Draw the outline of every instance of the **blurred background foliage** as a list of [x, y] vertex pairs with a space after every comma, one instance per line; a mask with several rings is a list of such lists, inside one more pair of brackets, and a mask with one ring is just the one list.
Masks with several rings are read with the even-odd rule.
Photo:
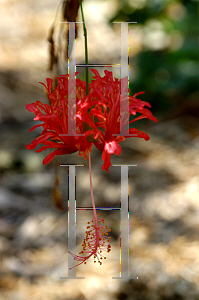
[[137, 21], [137, 24], [128, 25], [134, 30], [138, 32], [138, 37], [141, 41], [136, 55], [130, 61], [136, 70], [136, 75], [130, 84], [131, 93], [142, 90], [146, 92], [145, 100], [152, 104], [153, 108], [153, 112], [158, 111], [162, 114], [170, 115], [172, 111], [178, 111], [186, 107], [188, 102], [198, 102], [199, 73], [198, 40], [199, 27], [198, 16], [198, 1], [193, 1], [183, 0], [179, 1], [167, 0], [122, 0], [119, 9], [110, 22], [111, 25], [113, 21]]
[[[199, 211], [198, 207], [199, 191], [199, 143], [198, 38], [198, 1], [152, 0], [84, 0], [83, 4], [89, 39], [89, 63], [119, 63], [120, 51], [120, 26], [111, 22], [116, 21], [135, 21], [139, 23], [129, 25], [130, 85], [131, 95], [141, 91], [146, 93], [139, 98], [152, 104], [151, 112], [158, 118], [158, 124], [144, 119], [136, 123], [135, 127], [147, 132], [151, 139], [147, 142], [141, 139], [127, 139], [122, 145], [122, 155], [110, 158], [113, 164], [137, 163], [138, 168], [130, 168], [129, 184], [130, 204], [130, 272], [139, 276], [139, 280], [119, 281], [110, 280], [119, 270], [119, 221], [111, 211], [106, 220], [107, 225], [111, 228], [113, 250], [102, 269], [95, 269], [91, 260], [90, 267], [76, 270], [88, 280], [60, 282], [59, 275], [65, 275], [67, 268], [67, 201], [68, 185], [66, 168], [60, 168], [61, 198], [53, 196], [60, 179], [56, 175], [58, 163], [85, 164], [85, 168], [77, 168], [77, 199], [82, 207], [90, 204], [88, 169], [87, 162], [76, 153], [61, 156], [47, 166], [43, 166], [42, 161], [50, 152], [46, 151], [39, 153], [28, 150], [24, 147], [40, 134], [39, 128], [29, 134], [29, 129], [36, 124], [31, 113], [25, 109], [25, 105], [38, 100], [46, 104], [48, 100], [43, 88], [38, 82], [45, 82], [47, 77], [57, 77], [56, 70], [48, 72], [49, 58], [49, 45], [47, 38], [60, 1], [54, 0], [1, 0], [0, 5], [0, 136], [0, 285], [0, 299], [5, 300], [28, 299], [41, 300], [45, 299], [54, 300], [79, 299], [88, 300], [132, 300], [198, 300], [199, 290], [199, 240]], [[95, 148], [92, 153], [93, 184], [96, 206], [118, 206], [120, 194], [120, 168], [113, 168], [108, 175], [102, 169], [102, 153]], [[80, 23], [77, 41], [77, 64], [84, 64], [84, 45], [82, 28]], [[85, 225], [88, 220], [83, 214], [81, 219], [77, 218], [78, 226], [78, 238], [81, 243], [85, 235]], [[109, 71], [116, 71], [119, 78], [119, 68], [109, 68]], [[80, 79], [85, 79], [83, 67]], [[81, 21], [80, 12], [77, 21]], [[62, 208], [63, 203], [64, 211], [55, 208]]]

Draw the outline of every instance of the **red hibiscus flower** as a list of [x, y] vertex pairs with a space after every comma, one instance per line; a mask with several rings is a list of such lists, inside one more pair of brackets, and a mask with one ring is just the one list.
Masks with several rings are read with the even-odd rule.
[[[126, 125], [134, 122], [140, 119], [147, 118], [156, 122], [158, 121], [146, 107], [151, 107], [149, 103], [136, 98], [136, 97], [145, 92], [140, 92], [132, 96], [128, 96], [129, 89], [123, 87], [127, 87], [127, 77], [121, 80], [113, 79], [112, 72], [105, 71], [105, 76], [101, 77], [97, 71], [93, 69], [94, 79], [89, 86], [89, 95], [85, 97], [86, 87], [86, 83], [76, 78], [76, 102], [75, 106], [76, 114], [69, 110], [68, 91], [68, 80], [70, 80], [70, 97], [72, 97], [75, 87], [73, 78], [77, 72], [69, 79], [68, 75], [61, 75], [61, 77], [57, 77], [58, 81], [58, 85], [53, 93], [51, 92], [52, 84], [52, 79], [47, 78], [47, 86], [42, 83], [48, 91], [48, 97], [52, 105], [44, 104], [39, 101], [25, 106], [29, 111], [34, 112], [36, 116], [33, 120], [39, 120], [44, 122], [34, 126], [30, 131], [42, 126], [43, 130], [40, 136], [34, 140], [31, 144], [26, 146], [27, 149], [35, 149], [39, 143], [44, 145], [35, 152], [40, 152], [48, 148], [57, 148], [44, 159], [43, 164], [47, 164], [57, 155], [69, 154], [79, 150], [79, 156], [83, 155], [87, 160], [87, 152], [91, 150], [93, 143], [98, 149], [102, 151], [102, 159], [104, 162], [102, 169], [108, 171], [111, 164], [110, 159], [112, 154], [121, 155], [121, 147], [119, 143], [130, 137], [139, 137], [149, 141], [149, 137], [146, 133], [134, 128], [125, 129]], [[77, 134], [84, 134], [84, 136], [65, 136], [68, 132], [68, 118], [72, 120], [76, 119]], [[135, 116], [137, 113], [141, 114], [129, 122], [130, 116]], [[123, 104], [123, 112], [120, 116], [120, 108]], [[85, 130], [85, 122], [90, 129]], [[123, 96], [121, 100], [121, 88], [123, 88], [122, 94]], [[121, 81], [124, 81], [124, 86]]]
[[[87, 136], [91, 133], [87, 131], [84, 136], [66, 136], [68, 132], [68, 75], [61, 75], [61, 77], [57, 77], [58, 81], [58, 85], [53, 93], [51, 91], [53, 79], [47, 78], [47, 85], [43, 84], [48, 92], [48, 97], [51, 102], [51, 105], [41, 103], [40, 101], [26, 105], [27, 110], [36, 114], [34, 120], [44, 121], [42, 122], [44, 123], [33, 126], [30, 132], [39, 127], [43, 127], [43, 130], [40, 136], [33, 140], [31, 144], [26, 146], [27, 149], [31, 150], [36, 148], [40, 143], [44, 145], [38, 150], [35, 152], [40, 152], [49, 148], [57, 148], [44, 159], [43, 164], [49, 163], [54, 157], [56, 155], [70, 154], [79, 150], [80, 155], [83, 155], [86, 160], [88, 150], [91, 151], [92, 143], [87, 142]], [[86, 86], [85, 82], [81, 81], [80, 79], [76, 79], [76, 113], [81, 114], [81, 107], [86, 104], [87, 101], [85, 96]], [[83, 133], [83, 123], [79, 118], [76, 121], [77, 134]], [[74, 81], [71, 76], [70, 81], [70, 92], [74, 91]], [[72, 114], [69, 118], [74, 120], [74, 116]]]
[[[129, 128], [129, 130], [125, 130], [126, 125], [136, 121], [140, 119], [147, 118], [156, 122], [158, 121], [146, 107], [144, 106], [151, 107], [149, 103], [136, 98], [139, 94], [143, 94], [144, 92], [137, 93], [133, 96], [129, 96], [129, 108], [125, 111], [129, 110], [129, 114], [123, 114], [120, 118], [120, 96], [121, 82], [117, 79], [113, 80], [112, 72], [104, 71], [106, 75], [102, 78], [96, 70], [92, 69], [91, 71], [95, 74], [94, 79], [90, 85], [90, 102], [87, 103], [90, 110], [89, 116], [97, 120], [95, 123], [94, 120], [90, 120], [90, 126], [92, 126], [95, 131], [95, 137], [98, 140], [93, 143], [99, 150], [103, 151], [102, 158], [104, 162], [102, 168], [108, 172], [108, 170], [111, 164], [110, 159], [112, 154], [121, 155], [121, 146], [118, 144], [126, 139], [124, 138], [135, 137], [144, 138], [145, 140], [149, 140], [149, 136], [145, 133], [135, 128]], [[128, 97], [128, 89], [123, 91], [123, 95], [126, 94], [121, 100], [122, 106], [126, 105]], [[130, 115], [136, 115], [136, 113], [142, 114], [129, 122]], [[84, 112], [84, 121], [87, 122], [86, 118], [87, 118], [86, 112]], [[122, 130], [123, 136], [120, 135], [120, 127]], [[121, 80], [127, 81], [127, 77]]]

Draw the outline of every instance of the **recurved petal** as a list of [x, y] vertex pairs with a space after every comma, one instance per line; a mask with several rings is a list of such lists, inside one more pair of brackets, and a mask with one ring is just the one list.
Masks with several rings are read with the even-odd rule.
[[104, 163], [102, 166], [102, 169], [106, 171], [106, 172], [110, 172], [108, 170], [111, 165], [110, 158], [111, 154], [108, 154], [106, 150], [104, 149], [102, 156], [102, 161], [103, 159]]
[[30, 103], [32, 104], [27, 104], [26, 107], [27, 110], [31, 112], [35, 113], [37, 109], [37, 107], [35, 103]]
[[47, 85], [47, 87], [44, 83], [40, 82], [39, 83], [41, 84], [45, 87], [48, 92], [48, 94], [51, 94], [52, 85], [53, 81], [53, 79], [49, 78], [46, 79]]
[[109, 154], [111, 154], [115, 153], [116, 155], [120, 155], [121, 151], [121, 146], [115, 141], [110, 141], [112, 142], [107, 142], [105, 143], [105, 147], [104, 147], [106, 152]]
[[[136, 137], [140, 138], [144, 138], [146, 141], [150, 139], [150, 137], [144, 132], [140, 131], [135, 128], [130, 128], [128, 133], [128, 130], [126, 130], [125, 129], [124, 134], [125, 138]], [[128, 134], [129, 132], [129, 135], [125, 135], [126, 134]]]
[[31, 132], [33, 131], [37, 128], [43, 126], [43, 124], [37, 124], [39, 125], [35, 125], [28, 131]]

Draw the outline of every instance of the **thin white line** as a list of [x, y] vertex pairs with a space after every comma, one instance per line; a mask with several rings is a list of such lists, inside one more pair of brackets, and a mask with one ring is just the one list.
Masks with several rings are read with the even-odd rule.
[[72, 21], [59, 21], [59, 23], [85, 23], [81, 21], [74, 21], [76, 22]]
[[116, 21], [112, 23], [125, 23], [123, 22], [130, 23], [137, 23], [137, 21]]
[[69, 164], [71, 165], [65, 164], [61, 164], [58, 166], [83, 166], [85, 165], [77, 164]]
[[[105, 207], [96, 207], [96, 210], [121, 210], [121, 208], [117, 208], [113, 207], [109, 208]], [[76, 207], [77, 210], [93, 210], [93, 208], [87, 207], [89, 208], [85, 207]]]
[[116, 66], [114, 67], [119, 67], [122, 65], [118, 64], [109, 64], [101, 65], [87, 64], [89, 65], [83, 64], [79, 64], [75, 66], [79, 67], [77, 66], [82, 67], [86, 66], [91, 67], [89, 66], [94, 67], [111, 67]]
[[129, 164], [114, 164], [111, 166], [124, 166], [122, 165], [127, 166], [138, 166], [134, 164], [127, 165]]

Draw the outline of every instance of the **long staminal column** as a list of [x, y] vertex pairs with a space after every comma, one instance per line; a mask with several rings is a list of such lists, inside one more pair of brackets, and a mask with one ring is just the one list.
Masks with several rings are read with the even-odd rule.
[[69, 253], [74, 257], [74, 261], [80, 262], [73, 267], [69, 269], [71, 269], [82, 264], [82, 263], [86, 264], [86, 262], [92, 255], [94, 258], [94, 262], [95, 264], [97, 260], [100, 265], [102, 264], [102, 258], [106, 259], [106, 257], [102, 255], [102, 251], [107, 251], [108, 254], [111, 250], [111, 245], [109, 244], [105, 244], [110, 242], [111, 237], [108, 237], [108, 232], [112, 231], [110, 230], [112, 229], [108, 229], [108, 226], [104, 226], [105, 222], [103, 218], [102, 219], [101, 214], [97, 215], [95, 205], [93, 191], [92, 183], [91, 160], [91, 154], [89, 151], [89, 166], [90, 186], [91, 198], [93, 209], [94, 216], [92, 220], [89, 222], [87, 222], [88, 226], [86, 227], [88, 230], [84, 232], [86, 233], [86, 237], [83, 242], [82, 244], [83, 250], [78, 254], [86, 254], [86, 256], [82, 256], [74, 254], [69, 251]]

